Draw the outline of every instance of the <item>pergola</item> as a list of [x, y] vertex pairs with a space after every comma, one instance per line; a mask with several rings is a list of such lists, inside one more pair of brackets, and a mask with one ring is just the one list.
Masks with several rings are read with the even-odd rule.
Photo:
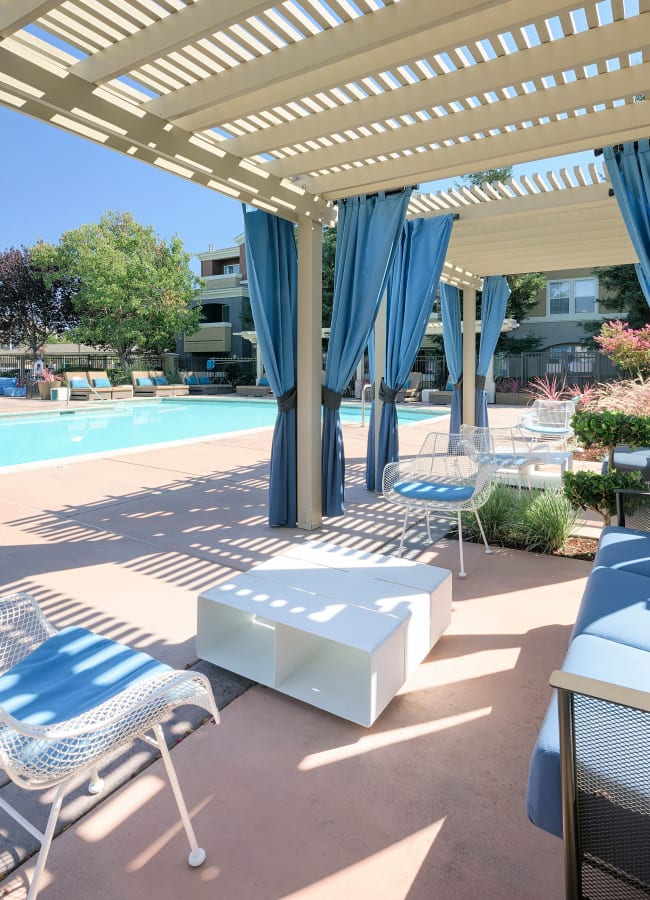
[[[609, 0], [565, 3], [555, 0], [289, 0], [272, 6], [265, 0], [0, 0], [0, 103], [246, 203], [299, 223], [298, 421], [299, 427], [298, 518], [302, 528], [320, 525], [320, 269], [322, 225], [335, 221], [335, 200], [638, 139], [650, 135], [649, 60], [650, 0]], [[488, 188], [411, 196], [409, 217], [457, 213], [443, 277], [464, 287], [464, 316], [471, 322], [476, 290], [486, 275], [631, 262], [636, 258], [605, 176], [593, 165], [586, 171], [563, 171]], [[465, 394], [471, 404], [473, 395], [469, 365]]]

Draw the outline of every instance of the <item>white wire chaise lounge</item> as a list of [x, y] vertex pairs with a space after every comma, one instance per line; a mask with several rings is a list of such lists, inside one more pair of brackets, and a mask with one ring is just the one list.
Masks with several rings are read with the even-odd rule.
[[189, 865], [200, 866], [205, 859], [205, 850], [199, 848], [160, 723], [179, 706], [198, 705], [219, 721], [218, 712], [207, 677], [191, 670], [177, 671], [146, 654], [79, 627], [70, 627], [57, 631], [29, 593], [13, 593], [0, 598], [0, 765], [15, 784], [27, 790], [55, 789], [46, 828], [42, 833], [1, 796], [0, 807], [39, 841], [41, 846], [27, 900], [36, 899], [65, 792], [86, 772], [90, 775], [89, 791], [96, 794], [103, 788], [98, 768], [114, 752], [140, 737], [160, 751], [190, 847]]

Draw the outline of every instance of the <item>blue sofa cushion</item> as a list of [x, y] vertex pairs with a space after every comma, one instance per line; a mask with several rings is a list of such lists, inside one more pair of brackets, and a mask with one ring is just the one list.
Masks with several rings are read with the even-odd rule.
[[156, 376], [152, 379], [155, 385], [164, 386], [169, 384], [168, 379], [164, 376]]
[[617, 526], [611, 526], [603, 529], [599, 542], [594, 562], [594, 566], [606, 566], [622, 571], [650, 577], [650, 533]]
[[111, 386], [110, 380], [105, 377], [99, 377], [97, 378], [93, 378], [92, 381], [93, 387], [97, 388], [102, 386], [103, 388]]
[[187, 375], [189, 376], [185, 376], [185, 383], [188, 385], [196, 385], [198, 384], [198, 380], [196, 376], [192, 375]]
[[446, 503], [451, 502], [461, 502], [471, 497], [474, 490], [473, 486], [457, 485], [452, 483], [432, 482], [403, 481], [393, 484], [394, 490], [401, 495], [416, 501], [434, 501]]
[[203, 385], [207, 385], [212, 383], [211, 377], [207, 376], [199, 376], [199, 384]]
[[139, 377], [136, 379], [138, 387], [139, 386], [152, 386], [153, 383], [151, 378], [147, 377]]
[[595, 567], [589, 576], [572, 634], [572, 639], [581, 634], [590, 634], [648, 651], [650, 651], [650, 579], [642, 576], [604, 567]]
[[[557, 836], [562, 838], [561, 787], [557, 698], [555, 692], [535, 744], [529, 770], [526, 805], [528, 817], [533, 824]], [[562, 667], [564, 671], [636, 689], [641, 685], [650, 685], [650, 655], [647, 651], [589, 634], [583, 634], [576, 637], [571, 643]], [[614, 740], [608, 762], [607, 776], [627, 791], [639, 792], [638, 770], [629, 764], [621, 750], [620, 766], [617, 762], [616, 742]], [[643, 805], [647, 808], [650, 798], [645, 796]]]
[[141, 679], [171, 671], [170, 667], [141, 652], [80, 627], [72, 626], [60, 631], [0, 677], [0, 706], [22, 722], [37, 725], [43, 725], [60, 722], [88, 711]]
[[70, 379], [70, 387], [78, 389], [89, 389], [90, 385], [86, 379], [82, 377], [74, 377]]

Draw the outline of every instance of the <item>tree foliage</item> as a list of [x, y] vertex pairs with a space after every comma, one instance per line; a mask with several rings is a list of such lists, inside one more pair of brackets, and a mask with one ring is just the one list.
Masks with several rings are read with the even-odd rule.
[[513, 165], [509, 165], [487, 170], [483, 170], [470, 173], [463, 176], [457, 186], [460, 187], [474, 186], [479, 187], [486, 183], [507, 182], [513, 175]]
[[334, 227], [325, 229], [323, 233], [322, 248], [322, 325], [325, 329], [330, 326], [332, 314], [334, 287], [334, 275], [337, 229], [335, 225]]
[[594, 339], [599, 346], [601, 352], [611, 360], [625, 375], [633, 377], [650, 375], [650, 323], [639, 329], [628, 328], [626, 323], [617, 320], [613, 322], [607, 322], [602, 325], [600, 332]]
[[[639, 329], [650, 323], [650, 308], [642, 291], [638, 279], [635, 268], [632, 264], [593, 268], [593, 273], [598, 278], [600, 286], [607, 290], [608, 296], [599, 301], [599, 309], [604, 312], [611, 312], [619, 317], [621, 313], [631, 328]], [[602, 325], [602, 319], [583, 323], [581, 327], [586, 333], [584, 343], [591, 344], [593, 337], [599, 332]]]
[[58, 248], [62, 268], [77, 285], [74, 304], [79, 317], [76, 339], [98, 347], [114, 349], [119, 356], [121, 365], [128, 366], [135, 352], [163, 352], [174, 348], [178, 334], [198, 331], [201, 310], [191, 308], [191, 303], [198, 293], [200, 282], [190, 269], [190, 255], [184, 251], [181, 239], [175, 236], [168, 242], [158, 237], [151, 226], [142, 226], [128, 213], [108, 212], [97, 223], [85, 225], [62, 236]]
[[0, 342], [11, 344], [26, 344], [35, 356], [49, 338], [66, 331], [75, 325], [77, 321], [71, 299], [74, 288], [58, 269], [54, 260], [46, 249], [47, 245], [38, 244], [33, 248], [10, 248], [0, 254]]

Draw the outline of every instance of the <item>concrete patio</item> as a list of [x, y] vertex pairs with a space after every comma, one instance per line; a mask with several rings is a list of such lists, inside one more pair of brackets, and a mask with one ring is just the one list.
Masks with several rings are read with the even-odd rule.
[[[185, 840], [161, 764], [139, 750], [114, 761], [109, 784], [119, 786], [86, 815], [80, 792], [67, 803], [64, 818], [72, 825], [54, 840], [41, 896], [45, 900], [171, 898], [274, 900], [278, 898], [404, 900], [499, 898], [560, 898], [563, 894], [561, 843], [527, 823], [524, 802], [529, 755], [549, 697], [548, 676], [563, 658], [590, 562], [504, 550], [486, 558], [478, 545], [466, 546], [467, 579], [454, 578], [452, 625], [372, 728], [368, 730], [209, 666], [223, 713], [220, 727], [189, 719], [190, 735], [172, 751], [198, 836], [209, 857], [201, 870], [187, 868]], [[363, 488], [366, 428], [345, 425], [347, 470], [346, 517], [327, 521], [318, 533], [268, 528], [265, 518], [271, 430], [0, 476], [1, 589], [33, 592], [56, 625], [80, 624], [143, 649], [177, 667], [195, 666], [196, 595], [293, 544], [313, 537], [360, 549], [392, 553], [399, 535], [400, 517], [381, 499]], [[408, 557], [457, 571], [458, 545], [443, 538], [428, 547], [424, 528], [416, 526], [408, 533]], [[413, 454], [427, 431], [448, 429], [446, 416], [429, 424], [400, 428], [401, 455]], [[3, 866], [9, 870], [27, 836], [2, 816]], [[0, 887], [0, 897], [25, 898], [33, 859], [14, 870]], [[41, 401], [0, 400], [0, 412], [47, 408]], [[520, 408], [491, 407], [491, 424], [508, 424], [520, 414]]]

